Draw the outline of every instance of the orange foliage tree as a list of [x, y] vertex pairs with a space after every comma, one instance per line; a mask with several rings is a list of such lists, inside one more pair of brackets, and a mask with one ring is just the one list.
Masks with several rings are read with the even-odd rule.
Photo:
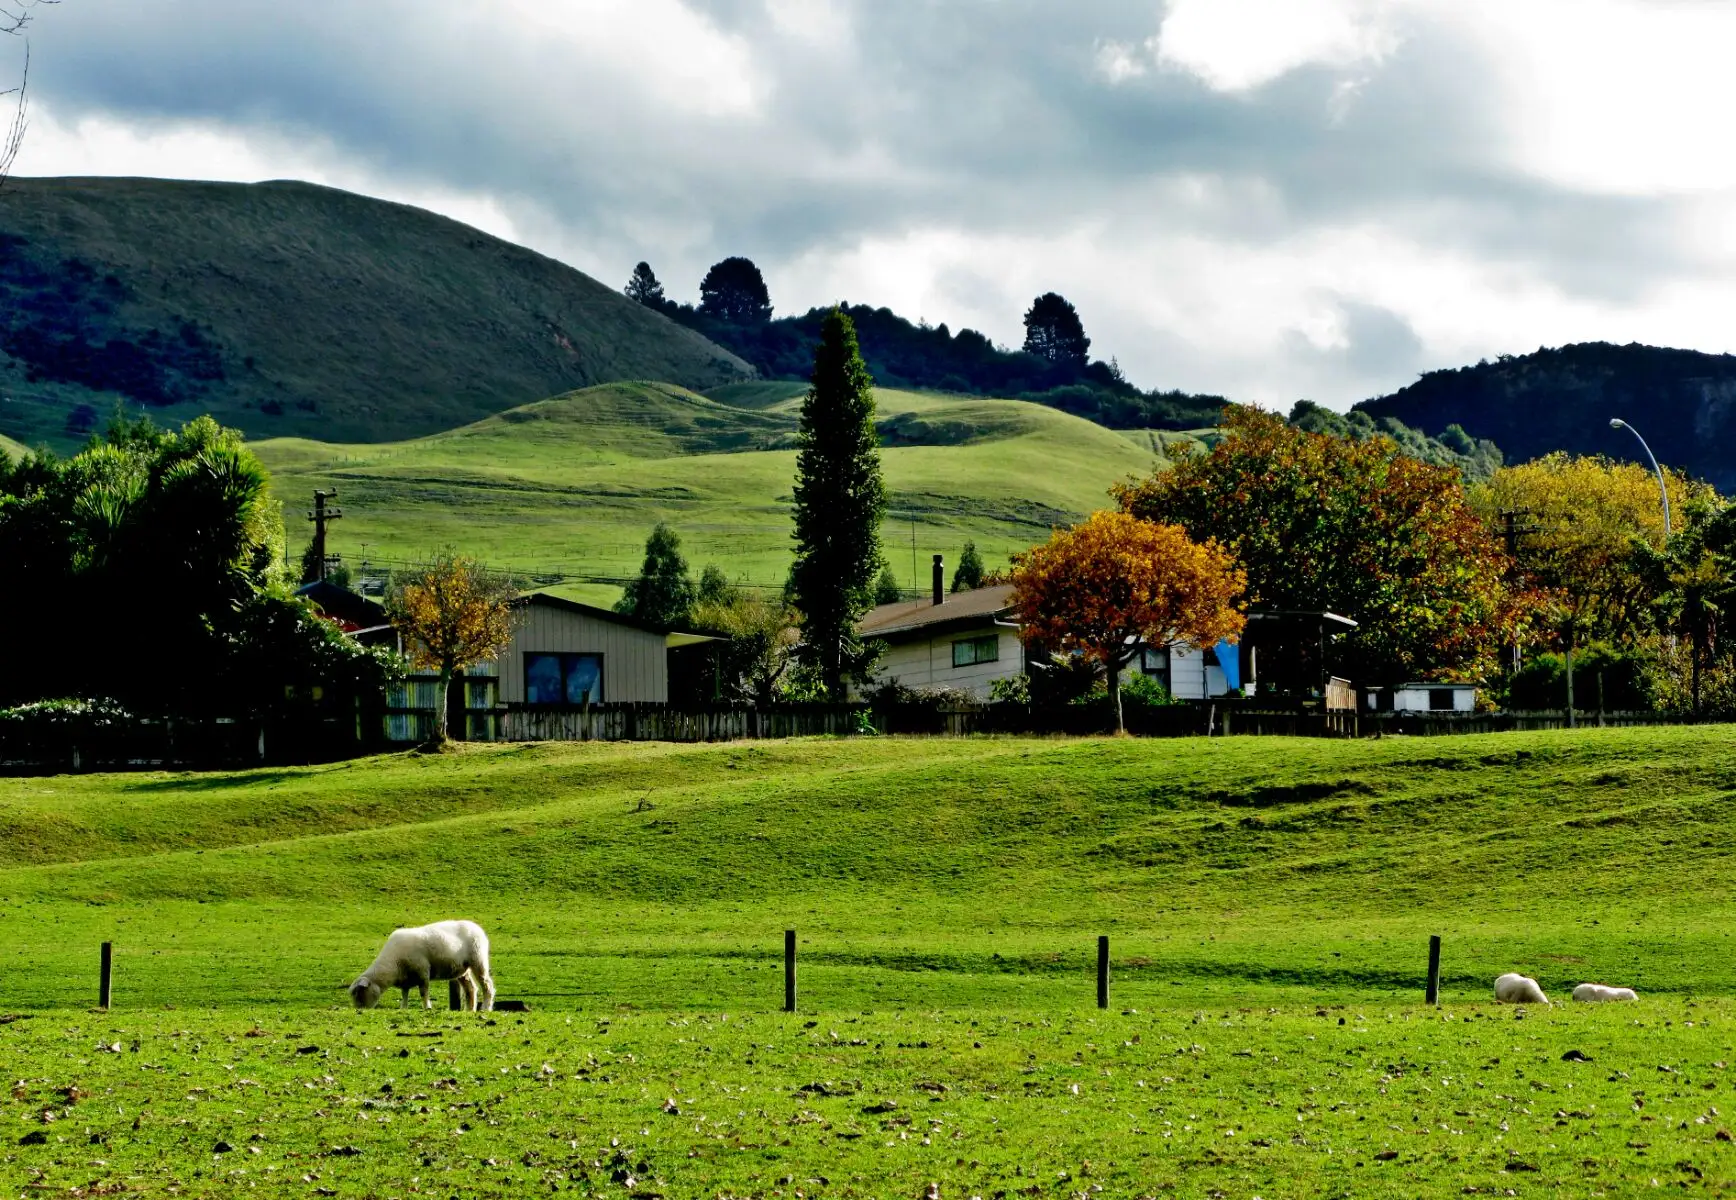
[[1236, 606], [1246, 579], [1225, 551], [1211, 543], [1195, 543], [1182, 528], [1140, 520], [1121, 512], [1101, 511], [1071, 529], [1056, 531], [1048, 542], [1014, 557], [1012, 604], [1028, 638], [1053, 651], [1075, 651], [1104, 668], [1119, 727], [1123, 728], [1119, 674], [1144, 643], [1163, 644], [1181, 640], [1202, 647], [1238, 637], [1246, 621]]
[[1359, 628], [1338, 646], [1332, 669], [1359, 681], [1386, 684], [1412, 679], [1475, 678], [1494, 665], [1501, 642], [1523, 618], [1523, 600], [1508, 584], [1510, 561], [1493, 533], [1468, 503], [1456, 469], [1426, 465], [1399, 452], [1394, 442], [1380, 437], [1358, 441], [1304, 432], [1271, 413], [1235, 405], [1225, 411], [1222, 438], [1205, 454], [1186, 455], [1145, 481], [1115, 489], [1123, 510], [1142, 519], [1180, 524], [1194, 540], [1213, 540], [1228, 550], [1247, 574], [1249, 602], [1257, 607], [1337, 613], [1359, 621]]
[[512, 634], [512, 603], [516, 591], [509, 579], [489, 572], [474, 559], [444, 551], [395, 579], [389, 606], [393, 623], [403, 636], [413, 663], [419, 668], [439, 672], [435, 743], [444, 743], [448, 736], [448, 693], [452, 677], [465, 668], [494, 658], [509, 644]]

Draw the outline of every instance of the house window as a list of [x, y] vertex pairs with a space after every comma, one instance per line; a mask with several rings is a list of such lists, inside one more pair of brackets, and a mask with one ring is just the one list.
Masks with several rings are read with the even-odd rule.
[[1455, 693], [1453, 689], [1438, 688], [1429, 690], [1429, 707], [1431, 711], [1453, 711], [1455, 707]]
[[533, 705], [578, 707], [603, 702], [602, 676], [603, 656], [599, 654], [545, 653], [527, 653], [524, 658], [526, 703]]
[[979, 664], [996, 662], [999, 658], [999, 638], [995, 635], [956, 641], [952, 643], [952, 652], [953, 666], [957, 668]]

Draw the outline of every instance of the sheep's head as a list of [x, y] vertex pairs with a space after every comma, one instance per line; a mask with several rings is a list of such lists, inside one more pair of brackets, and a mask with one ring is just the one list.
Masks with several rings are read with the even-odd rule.
[[348, 990], [357, 1009], [369, 1009], [376, 1006], [385, 989], [378, 983], [364, 974], [351, 984]]

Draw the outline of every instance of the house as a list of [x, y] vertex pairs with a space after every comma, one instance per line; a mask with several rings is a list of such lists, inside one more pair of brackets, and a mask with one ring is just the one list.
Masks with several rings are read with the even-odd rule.
[[1398, 685], [1391, 688], [1373, 689], [1366, 692], [1366, 708], [1372, 712], [1450, 712], [1467, 713], [1474, 712], [1477, 688], [1469, 684], [1412, 682]]
[[1247, 613], [1247, 624], [1238, 644], [1223, 643], [1202, 649], [1179, 643], [1143, 649], [1133, 667], [1163, 683], [1173, 697], [1184, 700], [1205, 700], [1234, 695], [1289, 701], [1319, 701], [1328, 710], [1355, 710], [1355, 697], [1347, 681], [1327, 674], [1324, 665], [1330, 640], [1354, 630], [1358, 622], [1327, 611], [1254, 610]]
[[397, 647], [398, 638], [384, 607], [377, 602], [328, 580], [320, 580], [305, 584], [297, 589], [296, 595], [311, 604], [318, 613], [352, 638], [365, 645], [385, 645]]
[[[447, 696], [448, 730], [453, 737], [484, 742], [500, 737], [500, 710], [558, 711], [622, 704], [667, 704], [670, 699], [671, 653], [717, 640], [712, 637], [657, 628], [620, 613], [538, 592], [515, 600], [512, 640], [496, 660], [475, 665], [453, 680]], [[387, 737], [395, 741], [420, 741], [428, 736], [438, 701], [438, 677], [424, 673], [413, 676], [394, 689], [388, 701]]]
[[865, 615], [857, 627], [861, 638], [885, 641], [888, 650], [875, 672], [874, 685], [893, 683], [915, 690], [952, 689], [967, 691], [986, 701], [993, 681], [1023, 675], [1027, 664], [1018, 626], [1010, 617], [1012, 585], [996, 585], [950, 594], [945, 591], [942, 555], [934, 555], [931, 597], [878, 606]]

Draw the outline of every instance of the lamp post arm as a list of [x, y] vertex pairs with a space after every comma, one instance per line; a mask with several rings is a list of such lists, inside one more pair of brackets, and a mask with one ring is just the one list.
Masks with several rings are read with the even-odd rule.
[[1671, 536], [1672, 528], [1670, 507], [1665, 476], [1655, 456], [1643, 436], [1632, 426], [1624, 422], [1623, 426], [1636, 437], [1645, 451], [1658, 479], [1662, 501], [1666, 540]]

